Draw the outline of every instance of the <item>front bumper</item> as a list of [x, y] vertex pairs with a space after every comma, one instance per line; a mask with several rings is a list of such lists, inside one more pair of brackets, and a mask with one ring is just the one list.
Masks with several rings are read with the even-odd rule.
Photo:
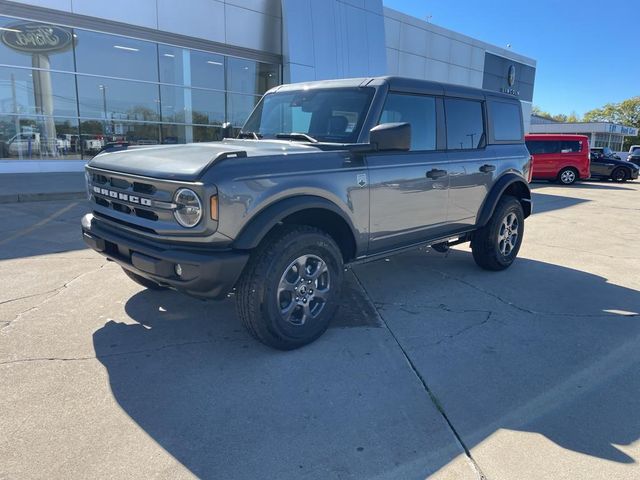
[[[141, 276], [195, 297], [214, 299], [224, 298], [234, 287], [248, 261], [249, 253], [235, 250], [208, 250], [204, 248], [197, 249], [189, 247], [180, 248], [157, 242], [141, 241], [105, 226], [90, 213], [82, 218], [83, 239], [88, 246], [125, 268]], [[175, 270], [178, 263], [183, 271], [179, 277]]]
[[631, 172], [631, 179], [634, 180], [638, 178], [639, 174], [639, 170], [635, 169], [632, 169]]

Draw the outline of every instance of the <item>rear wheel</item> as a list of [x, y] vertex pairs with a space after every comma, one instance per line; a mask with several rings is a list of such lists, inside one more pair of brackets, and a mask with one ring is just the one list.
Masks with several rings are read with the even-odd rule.
[[505, 195], [500, 200], [489, 222], [474, 233], [471, 245], [474, 260], [482, 269], [497, 271], [506, 269], [512, 264], [516, 257], [520, 248], [524, 231], [524, 215], [521, 203], [514, 197]]
[[627, 179], [627, 173], [625, 169], [626, 168], [618, 167], [612, 172], [611, 177], [613, 181], [618, 182], [625, 182]]
[[286, 225], [268, 236], [254, 252], [238, 284], [236, 292], [236, 308], [238, 316], [251, 335], [264, 344], [280, 350], [291, 350], [312, 342], [325, 332], [338, 307], [343, 277], [343, 262], [340, 250], [332, 238], [323, 231], [313, 227], [298, 225]]
[[139, 275], [132, 272], [124, 268], [123, 269], [124, 273], [132, 280], [142, 286], [148, 289], [153, 290], [161, 290], [166, 288], [159, 284]]
[[572, 168], [565, 168], [559, 172], [558, 177], [557, 176], [559, 182], [564, 185], [570, 185], [574, 183], [578, 178], [578, 174], [576, 170]]

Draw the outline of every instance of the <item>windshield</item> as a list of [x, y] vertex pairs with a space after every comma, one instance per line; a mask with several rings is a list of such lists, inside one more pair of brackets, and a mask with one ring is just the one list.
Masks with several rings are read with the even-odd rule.
[[242, 129], [241, 134], [262, 138], [286, 138], [298, 141], [313, 141], [337, 143], [356, 143], [374, 91], [374, 88], [332, 88], [330, 89], [317, 89], [288, 92], [278, 92], [266, 95], [260, 102]]

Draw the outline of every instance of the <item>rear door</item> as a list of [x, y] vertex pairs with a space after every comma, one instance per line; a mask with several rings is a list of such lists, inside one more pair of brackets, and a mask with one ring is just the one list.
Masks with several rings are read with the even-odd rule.
[[412, 128], [412, 141], [411, 150], [407, 152], [376, 152], [366, 156], [370, 179], [370, 235], [369, 250], [371, 254], [407, 245], [438, 236], [446, 229], [449, 176], [446, 152], [438, 147], [437, 99], [433, 96], [393, 92], [389, 92], [378, 123], [409, 122]]
[[445, 98], [444, 103], [446, 126], [448, 169], [450, 177], [449, 189], [448, 222], [450, 230], [454, 230], [475, 224], [477, 214], [491, 184], [497, 167], [496, 162], [485, 162], [486, 152], [486, 134], [484, 109], [483, 102], [475, 99]]

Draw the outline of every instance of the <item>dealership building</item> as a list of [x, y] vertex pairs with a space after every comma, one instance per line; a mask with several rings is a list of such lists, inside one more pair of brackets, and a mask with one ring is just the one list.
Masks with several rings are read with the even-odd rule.
[[0, 172], [77, 171], [107, 143], [125, 141], [136, 146], [220, 140], [226, 121], [237, 130], [265, 91], [281, 83], [338, 78], [398, 75], [489, 89], [514, 95], [522, 101], [525, 126], [529, 124], [536, 68], [535, 60], [384, 7], [383, 0], [125, 0], [96, 1], [52, 0], [0, 1]]
[[589, 138], [589, 145], [593, 147], [605, 147], [610, 149], [615, 152], [621, 152], [623, 149], [625, 138], [629, 136], [634, 137], [638, 135], [638, 129], [636, 128], [609, 122], [558, 122], [548, 118], [532, 114], [531, 118], [529, 132], [540, 134], [573, 134], [584, 135]]

